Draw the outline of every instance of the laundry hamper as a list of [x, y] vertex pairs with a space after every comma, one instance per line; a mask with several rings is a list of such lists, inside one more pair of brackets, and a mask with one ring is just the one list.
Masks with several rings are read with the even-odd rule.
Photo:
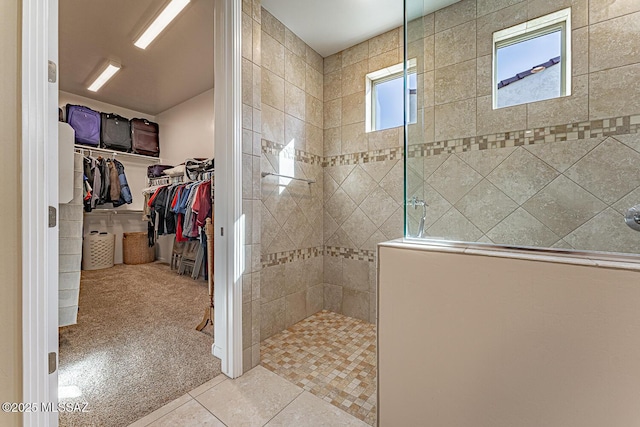
[[139, 264], [152, 263], [155, 259], [155, 246], [149, 247], [148, 244], [148, 236], [147, 232], [131, 232], [123, 234], [123, 260], [124, 264], [136, 265]]
[[96, 270], [114, 267], [115, 239], [115, 235], [114, 234], [103, 232], [93, 231], [84, 237], [83, 247], [82, 266], [82, 270]]

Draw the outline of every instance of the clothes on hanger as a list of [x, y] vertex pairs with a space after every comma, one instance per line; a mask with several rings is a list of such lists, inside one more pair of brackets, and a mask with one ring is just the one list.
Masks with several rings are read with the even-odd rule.
[[[114, 159], [105, 159], [101, 157], [84, 157], [84, 163], [83, 165], [85, 185], [90, 190], [85, 189], [85, 196], [84, 203], [85, 211], [89, 212], [94, 209], [99, 205], [110, 203], [115, 207], [125, 204], [131, 204], [133, 200], [126, 176], [124, 166], [118, 161]], [[91, 196], [86, 196], [88, 192]]]
[[149, 234], [151, 243], [151, 226], [157, 235], [176, 234], [176, 241], [184, 241], [201, 238], [201, 230], [204, 226], [206, 218], [211, 216], [212, 205], [211, 194], [211, 180], [179, 184], [165, 185], [154, 190], [153, 194], [149, 193], [146, 205], [150, 210], [149, 217]]

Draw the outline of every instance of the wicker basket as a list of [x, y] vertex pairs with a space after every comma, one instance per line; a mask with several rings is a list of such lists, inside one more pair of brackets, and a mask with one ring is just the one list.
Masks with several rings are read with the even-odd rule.
[[136, 265], [139, 264], [152, 263], [155, 259], [155, 247], [148, 247], [148, 234], [145, 232], [131, 232], [123, 234], [123, 260], [124, 264]]
[[115, 239], [115, 235], [108, 233], [100, 233], [96, 231], [93, 231], [84, 237], [83, 249], [82, 266], [82, 270], [96, 270], [114, 267]]

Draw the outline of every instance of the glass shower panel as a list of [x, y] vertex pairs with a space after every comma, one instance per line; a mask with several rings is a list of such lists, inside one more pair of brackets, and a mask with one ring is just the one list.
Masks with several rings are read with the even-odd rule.
[[[497, 51], [492, 39], [495, 32], [553, 14], [566, 13], [562, 8], [540, 11], [540, 15], [523, 13], [517, 22], [490, 21], [490, 15], [475, 16], [480, 11], [495, 10], [495, 0], [476, 0], [474, 9], [466, 2], [449, 1], [446, 9], [432, 10], [433, 2], [425, 0], [404, 0], [405, 12], [404, 38], [405, 92], [404, 162], [405, 170], [405, 238], [486, 244], [514, 248], [542, 248], [568, 252], [640, 255], [640, 180], [634, 179], [640, 169], [640, 112], [637, 101], [640, 91], [626, 80], [626, 70], [640, 65], [638, 61], [607, 71], [594, 71], [584, 67], [586, 50], [570, 52], [573, 60], [567, 73], [571, 78], [571, 95], [494, 110], [494, 69]], [[542, 69], [536, 66], [529, 72], [517, 73], [518, 80], [510, 83], [514, 90], [526, 91], [551, 72], [555, 62]], [[572, 38], [568, 46], [582, 46], [589, 42], [589, 31], [567, 31]], [[409, 77], [414, 74], [416, 93], [412, 93]], [[608, 52], [605, 47], [591, 46], [591, 50]], [[481, 31], [477, 19], [489, 27]], [[569, 22], [574, 30], [584, 24]], [[640, 34], [633, 32], [633, 40], [640, 39]], [[527, 9], [527, 1], [518, 6]], [[616, 42], [622, 45], [628, 42], [622, 39]]]

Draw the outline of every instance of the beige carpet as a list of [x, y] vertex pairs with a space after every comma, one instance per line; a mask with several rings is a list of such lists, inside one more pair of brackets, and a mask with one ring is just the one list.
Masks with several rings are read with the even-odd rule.
[[120, 265], [110, 269], [82, 272], [78, 324], [60, 329], [60, 387], [76, 386], [82, 394], [78, 397], [61, 399], [61, 402], [87, 402], [89, 413], [60, 413], [60, 426], [125, 426], [220, 374], [220, 360], [211, 356], [212, 326], [208, 326], [202, 333], [194, 329], [201, 320], [208, 300], [207, 283], [178, 275], [163, 264], [155, 263], [136, 266]]

